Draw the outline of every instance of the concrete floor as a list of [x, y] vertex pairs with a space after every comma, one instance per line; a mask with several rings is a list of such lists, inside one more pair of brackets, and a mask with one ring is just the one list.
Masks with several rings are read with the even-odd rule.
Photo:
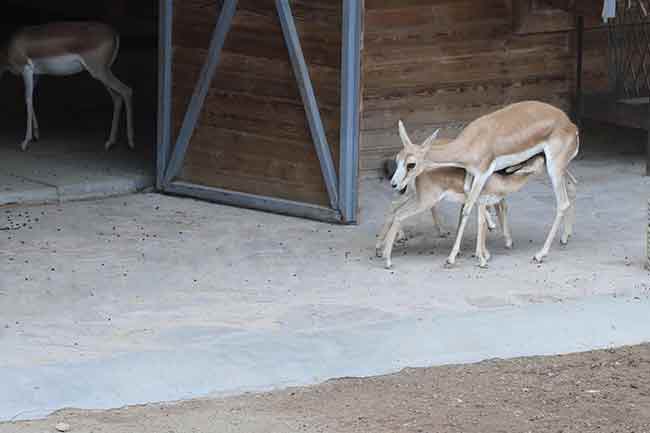
[[91, 132], [73, 134], [69, 132], [51, 132], [41, 140], [32, 144], [28, 151], [22, 152], [19, 147], [20, 139], [18, 134], [3, 134], [0, 138], [0, 205], [21, 203], [25, 204], [50, 203], [131, 193], [153, 185], [153, 162], [139, 153], [128, 150], [122, 142], [109, 152], [103, 150], [104, 139], [101, 135]]
[[[638, 155], [592, 156], [576, 162], [574, 170], [579, 180], [576, 235], [566, 248], [555, 244], [545, 265], [532, 264], [530, 258], [541, 245], [552, 220], [554, 200], [546, 178], [537, 179], [509, 200], [515, 248], [508, 252], [494, 233], [489, 240], [493, 257], [488, 270], [479, 269], [470, 254], [476, 228], [470, 227], [456, 269], [442, 269], [453, 239], [433, 237], [426, 214], [406, 225], [412, 239], [395, 250], [393, 271], [387, 271], [374, 256], [374, 238], [393, 194], [385, 184], [372, 177], [362, 182], [362, 225], [344, 227], [155, 194], [144, 194], [59, 205], [7, 207], [0, 210], [0, 420], [37, 417], [62, 407], [100, 408], [313, 383], [332, 377], [380, 374], [405, 367], [474, 361], [486, 358], [570, 352], [650, 340], [650, 274], [643, 268], [649, 179], [642, 176], [644, 168]], [[450, 204], [443, 207], [444, 222], [451, 231], [458, 208]]]

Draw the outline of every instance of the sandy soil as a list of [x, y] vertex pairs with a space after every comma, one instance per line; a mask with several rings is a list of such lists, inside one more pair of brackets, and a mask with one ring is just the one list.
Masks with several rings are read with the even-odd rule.
[[234, 398], [196, 400], [170, 404], [153, 404], [105, 411], [62, 410], [41, 421], [0, 424], [0, 433], [53, 432], [58, 422], [69, 423], [72, 432], [115, 433], [207, 432], [250, 433], [321, 432], [557, 432], [650, 432], [650, 344], [631, 347], [559, 356], [493, 360], [471, 365], [408, 369], [396, 374], [369, 378], [347, 378], [332, 380], [320, 385], [261, 394], [249, 394]]

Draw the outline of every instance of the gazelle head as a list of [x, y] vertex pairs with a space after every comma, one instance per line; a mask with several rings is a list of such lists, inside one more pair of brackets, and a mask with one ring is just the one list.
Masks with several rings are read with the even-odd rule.
[[429, 147], [437, 137], [440, 130], [438, 129], [420, 145], [416, 145], [412, 143], [401, 120], [398, 123], [399, 134], [404, 148], [396, 155], [395, 159], [397, 167], [391, 179], [391, 186], [398, 191], [404, 191], [413, 180], [425, 169], [421, 163]]

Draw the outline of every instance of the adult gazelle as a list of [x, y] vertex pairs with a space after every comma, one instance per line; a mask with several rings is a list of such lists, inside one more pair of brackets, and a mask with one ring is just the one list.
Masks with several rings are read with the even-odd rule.
[[447, 167], [463, 168], [472, 178], [463, 209], [463, 214], [454, 246], [447, 260], [448, 265], [454, 265], [468, 217], [489, 178], [494, 172], [520, 164], [539, 154], [545, 157], [546, 169], [551, 181], [556, 200], [556, 213], [554, 221], [543, 247], [533, 258], [539, 263], [545, 258], [565, 214], [571, 207], [566, 186], [567, 167], [572, 159], [577, 155], [579, 147], [578, 129], [561, 110], [545, 103], [534, 101], [526, 101], [513, 104], [474, 120], [453, 140], [441, 146], [429, 146], [436, 139], [436, 132], [419, 147], [412, 143], [401, 121], [399, 123], [399, 133], [405, 149], [396, 157], [397, 168], [391, 182], [394, 189], [401, 190], [411, 183], [413, 179], [425, 171]]
[[130, 147], [134, 147], [133, 113], [132, 102], [132, 90], [113, 75], [111, 68], [119, 52], [120, 38], [116, 31], [106, 24], [94, 22], [60, 22], [40, 26], [26, 27], [16, 32], [0, 51], [0, 76], [7, 70], [22, 77], [24, 82], [27, 117], [27, 126], [25, 138], [21, 145], [21, 150], [26, 150], [31, 140], [39, 138], [39, 127], [34, 108], [33, 95], [37, 77], [41, 75], [67, 76], [86, 71], [106, 87], [113, 101], [113, 118], [109, 137], [105, 144], [107, 150], [116, 142], [122, 106], [126, 105], [128, 143]]

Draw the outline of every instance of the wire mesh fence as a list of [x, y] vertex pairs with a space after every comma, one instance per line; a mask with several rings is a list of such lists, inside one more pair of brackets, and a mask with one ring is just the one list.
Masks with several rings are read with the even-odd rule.
[[609, 44], [610, 48], [609, 55], [611, 81], [613, 89], [618, 99], [624, 99], [647, 98], [650, 94], [650, 16], [650, 0], [618, 0], [616, 18], [610, 21], [609, 32]]

